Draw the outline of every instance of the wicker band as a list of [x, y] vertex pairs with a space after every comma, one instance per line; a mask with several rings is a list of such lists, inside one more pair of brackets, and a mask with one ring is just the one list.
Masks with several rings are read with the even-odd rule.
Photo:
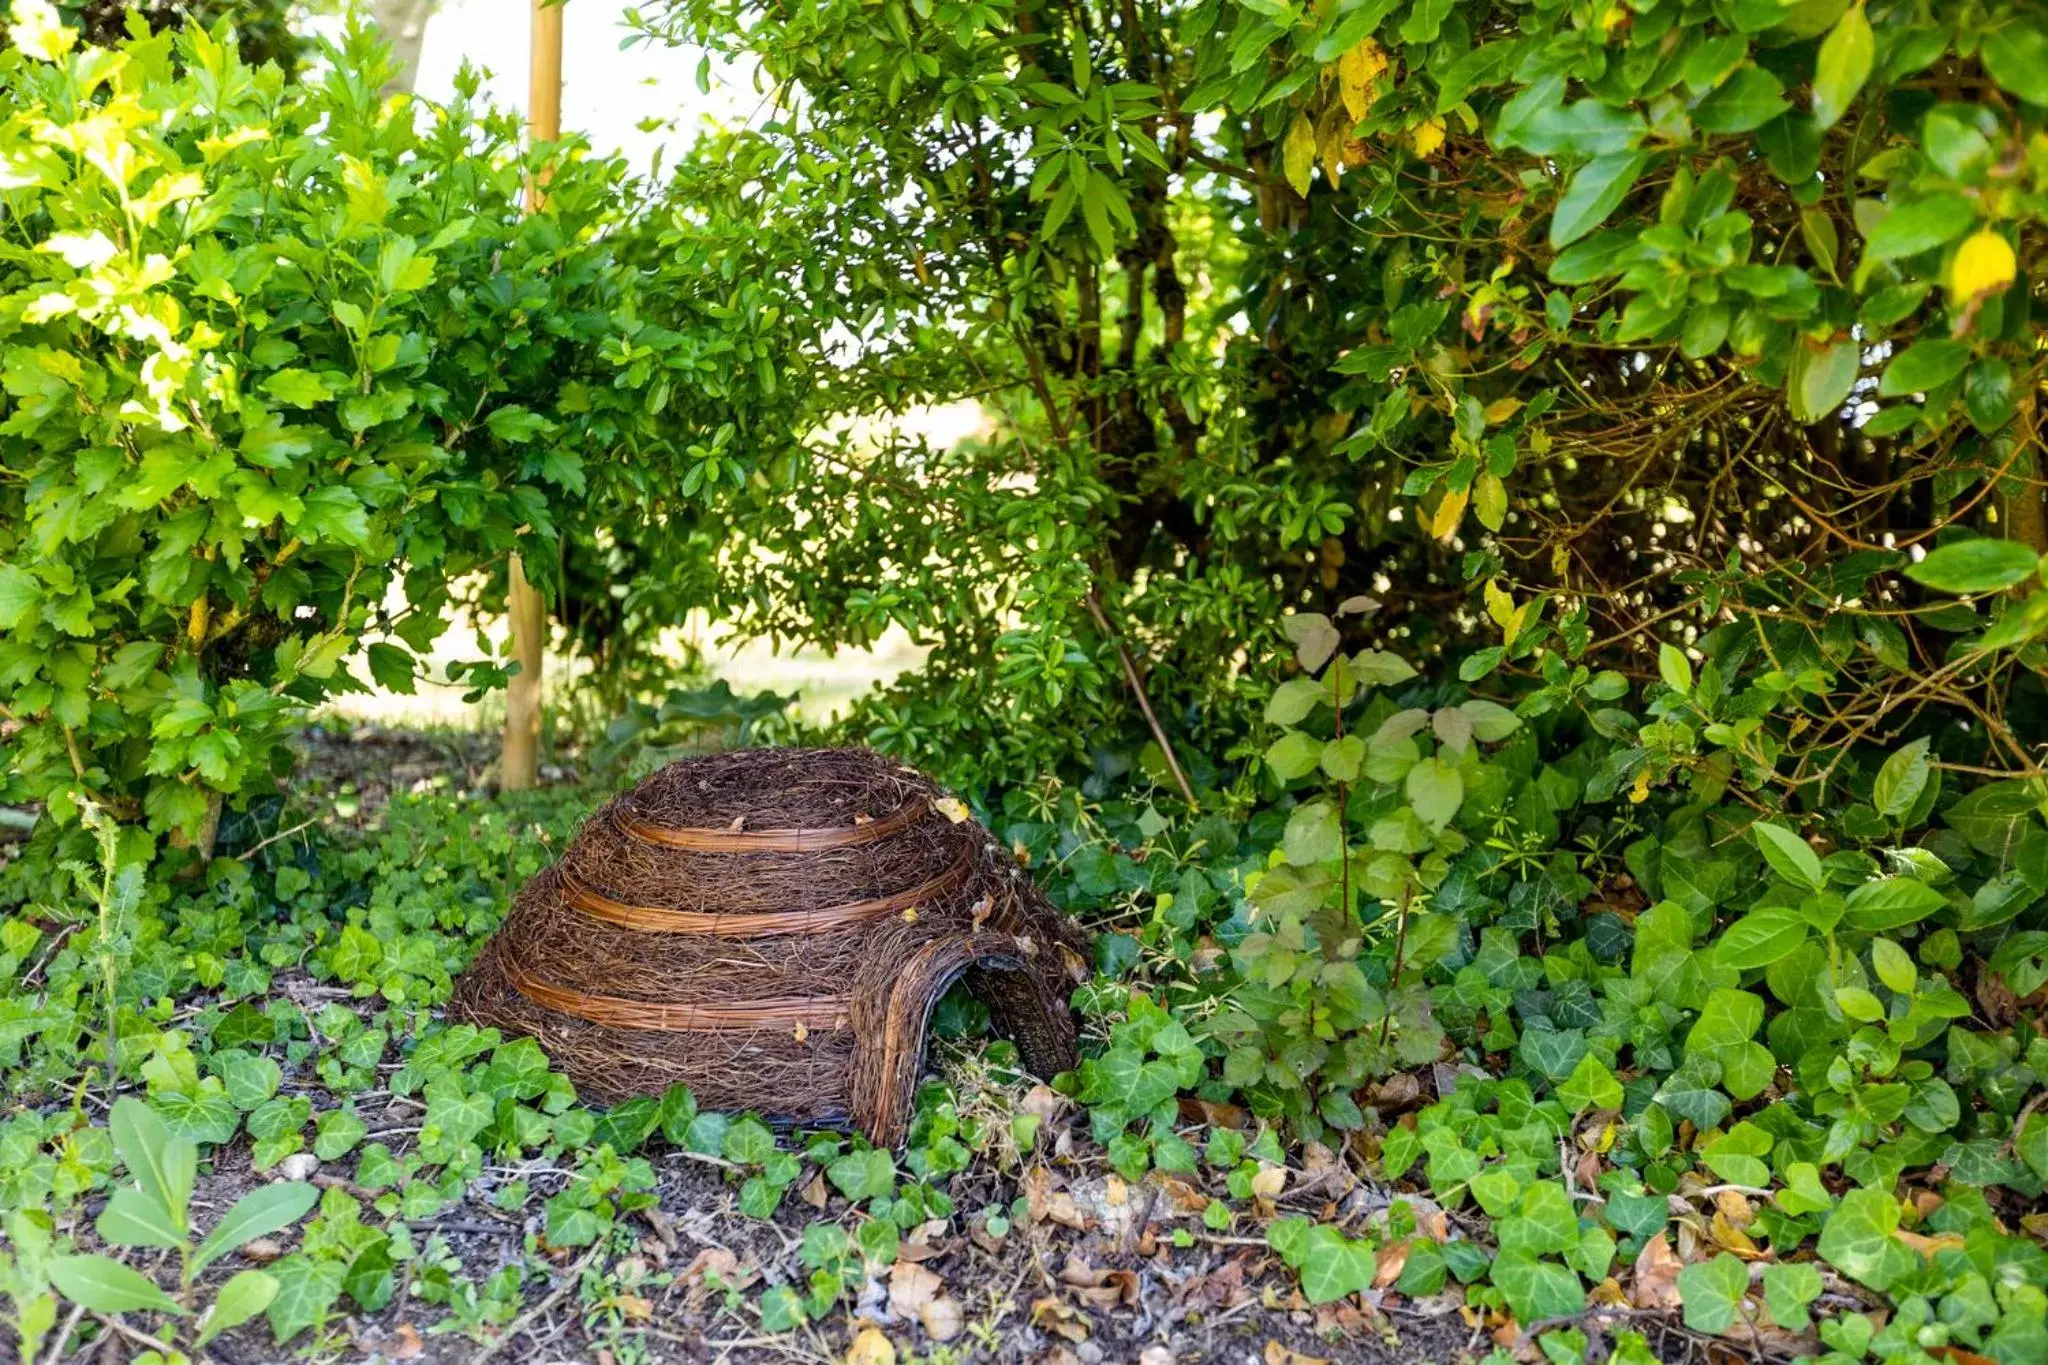
[[634, 840], [667, 848], [698, 852], [807, 852], [864, 845], [900, 831], [915, 823], [926, 812], [927, 802], [921, 797], [912, 799], [884, 817], [851, 827], [819, 829], [718, 830], [664, 826], [642, 821], [619, 808], [614, 817], [619, 828]]
[[920, 885], [886, 897], [822, 907], [751, 913], [698, 912], [621, 903], [589, 888], [564, 867], [558, 871], [564, 903], [595, 918], [623, 928], [645, 933], [745, 937], [801, 934], [851, 928], [922, 906], [948, 893], [967, 880], [975, 869], [975, 850], [969, 846], [949, 869]]
[[666, 1032], [752, 1031], [760, 1029], [830, 1031], [848, 1028], [850, 1005], [848, 997], [787, 997], [720, 1006], [653, 1002], [585, 994], [543, 982], [515, 964], [506, 963], [506, 974], [515, 988], [534, 1004], [608, 1027]]

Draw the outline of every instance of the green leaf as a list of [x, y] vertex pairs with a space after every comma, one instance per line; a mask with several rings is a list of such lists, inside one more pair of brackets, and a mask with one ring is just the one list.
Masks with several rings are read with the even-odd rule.
[[1596, 157], [1578, 170], [1559, 198], [1550, 226], [1550, 244], [1553, 249], [1562, 249], [1601, 225], [1634, 187], [1648, 159], [1648, 153], [1640, 151], [1622, 151]]
[[1288, 862], [1298, 867], [1310, 867], [1339, 858], [1343, 847], [1340, 813], [1331, 801], [1317, 800], [1298, 807], [1289, 815], [1283, 839], [1283, 850]]
[[1979, 50], [1986, 72], [2008, 93], [2036, 106], [2048, 102], [2048, 89], [2043, 88], [2042, 73], [2048, 70], [2048, 32], [2016, 14], [2000, 26], [1984, 35]]
[[306, 370], [294, 367], [280, 370], [264, 379], [260, 386], [262, 390], [281, 402], [296, 408], [309, 409], [327, 400], [330, 396], [326, 385], [318, 376]]
[[1298, 724], [1319, 704], [1327, 702], [1331, 691], [1315, 678], [1293, 678], [1277, 687], [1267, 703], [1265, 718], [1268, 723], [1286, 726]]
[[1694, 111], [1694, 123], [1704, 132], [1723, 135], [1751, 132], [1791, 108], [1783, 95], [1783, 86], [1776, 76], [1753, 64], [1744, 64], [1702, 99]]
[[1349, 1238], [1328, 1225], [1317, 1224], [1308, 1229], [1298, 1269], [1304, 1296], [1313, 1304], [1331, 1303], [1370, 1287], [1376, 1268], [1371, 1242]]
[[1677, 1287], [1682, 1302], [1684, 1322], [1691, 1330], [1711, 1334], [1724, 1333], [1736, 1324], [1749, 1281], [1748, 1270], [1740, 1259], [1727, 1252], [1721, 1252], [1711, 1259], [1685, 1266], [1677, 1276]]
[[1783, 879], [1808, 890], [1817, 891], [1824, 888], [1825, 877], [1818, 857], [1804, 839], [1782, 826], [1766, 821], [1758, 821], [1753, 827], [1759, 847], [1771, 868]]
[[829, 1180], [849, 1199], [858, 1202], [888, 1197], [894, 1192], [896, 1177], [895, 1163], [888, 1152], [873, 1149], [846, 1154], [831, 1162], [827, 1169]]
[[1916, 1268], [1917, 1258], [1892, 1236], [1901, 1221], [1898, 1203], [1887, 1190], [1860, 1188], [1845, 1193], [1822, 1228], [1817, 1248], [1820, 1255], [1843, 1273], [1879, 1292]]
[[1863, 5], [1858, 2], [1845, 11], [1820, 47], [1813, 87], [1812, 113], [1823, 131], [1839, 121], [1870, 76], [1875, 58], [1874, 36]]
[[1900, 820], [1910, 812], [1926, 785], [1930, 770], [1928, 759], [1930, 740], [1924, 738], [1914, 741], [1888, 756], [1873, 784], [1873, 804], [1880, 814], [1888, 819]]
[[1961, 375], [1970, 360], [1969, 348], [1960, 342], [1943, 338], [1921, 340], [1894, 356], [1885, 369], [1879, 384], [1879, 397], [1900, 397], [1933, 390]]
[[759, 1165], [764, 1163], [775, 1149], [774, 1136], [765, 1125], [753, 1118], [743, 1118], [726, 1129], [723, 1139], [723, 1154], [726, 1159], [745, 1165]]
[[1824, 1286], [1819, 1272], [1810, 1262], [1766, 1264], [1763, 1271], [1765, 1305], [1773, 1321], [1788, 1332], [1803, 1332], [1811, 1323], [1805, 1307], [1820, 1296]]
[[1586, 1303], [1584, 1285], [1571, 1269], [1554, 1261], [1538, 1259], [1524, 1252], [1504, 1252], [1495, 1259], [1489, 1276], [1519, 1320], [1526, 1323], [1554, 1317], [1566, 1317], [1581, 1311]]
[[244, 1323], [267, 1310], [279, 1293], [279, 1284], [275, 1277], [262, 1270], [246, 1269], [234, 1275], [219, 1289], [195, 1339], [195, 1345], [203, 1347], [221, 1333]]
[[1459, 770], [1442, 759], [1433, 757], [1422, 760], [1409, 769], [1405, 782], [1405, 794], [1416, 816], [1434, 829], [1443, 829], [1456, 814], [1464, 799], [1464, 782]]
[[187, 1208], [196, 1177], [197, 1151], [194, 1142], [171, 1132], [145, 1102], [131, 1095], [115, 1101], [108, 1125], [115, 1149], [145, 1194], [163, 1210], [171, 1226], [178, 1232], [180, 1241], [187, 1226]]
[[1998, 591], [2034, 577], [2041, 556], [2022, 542], [1982, 537], [1946, 543], [1904, 570], [1907, 577], [1937, 591], [1960, 595]]
[[1787, 371], [1787, 392], [1791, 412], [1798, 421], [1809, 425], [1833, 418], [1847, 398], [1855, 383], [1860, 367], [1860, 346], [1850, 338], [1819, 348], [1804, 342], [1796, 344]]
[[1724, 966], [1740, 971], [1765, 967], [1790, 955], [1806, 940], [1807, 926], [1804, 918], [1794, 911], [1783, 907], [1765, 907], [1743, 917], [1725, 930], [1715, 948], [1717, 960]]
[[1305, 731], [1290, 730], [1266, 750], [1264, 759], [1276, 778], [1282, 781], [1292, 781], [1313, 772], [1322, 758], [1323, 742]]
[[1941, 191], [1896, 205], [1870, 232], [1866, 244], [1866, 259], [1881, 262], [1919, 254], [1943, 245], [1959, 236], [1977, 220], [1977, 210], [1973, 201], [1958, 192]]
[[1662, 681], [1675, 692], [1688, 696], [1694, 688], [1694, 676], [1690, 662], [1682, 650], [1667, 641], [1659, 645], [1659, 671]]
[[1605, 1064], [1589, 1051], [1581, 1057], [1569, 1077], [1557, 1086], [1557, 1097], [1576, 1114], [1592, 1109], [1599, 1110], [1619, 1110], [1623, 1100], [1623, 1088]]
[[157, 1200], [135, 1188], [121, 1188], [113, 1192], [95, 1223], [96, 1229], [103, 1240], [112, 1245], [137, 1247], [180, 1248], [185, 1245], [185, 1229], [175, 1222]]
[[277, 1286], [274, 1297], [265, 1310], [275, 1341], [280, 1344], [325, 1320], [327, 1312], [340, 1296], [347, 1268], [339, 1261], [312, 1259], [301, 1253], [282, 1258], [268, 1269]]
[[1947, 898], [1938, 890], [1910, 877], [1898, 876], [1874, 880], [1856, 888], [1848, 894], [1843, 920], [1850, 928], [1866, 932], [1883, 932], [1920, 922], [1949, 905]]
[[92, 1312], [109, 1313], [152, 1311], [182, 1316], [185, 1312], [167, 1293], [137, 1271], [104, 1255], [62, 1255], [49, 1261], [49, 1281], [68, 1299]]
[[1911, 996], [1917, 984], [1917, 969], [1911, 958], [1901, 946], [1889, 938], [1877, 937], [1870, 944], [1874, 969], [1880, 981], [1891, 990], [1901, 995]]
[[192, 1269], [195, 1274], [213, 1261], [255, 1239], [278, 1231], [295, 1223], [309, 1211], [318, 1200], [320, 1191], [314, 1186], [300, 1180], [262, 1186], [246, 1194], [231, 1207], [194, 1252]]

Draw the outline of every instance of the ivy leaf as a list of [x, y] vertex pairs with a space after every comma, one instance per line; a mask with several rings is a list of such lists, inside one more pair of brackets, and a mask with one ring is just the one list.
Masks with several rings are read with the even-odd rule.
[[1960, 595], [1997, 591], [2017, 584], [2035, 575], [2041, 556], [2023, 543], [2004, 539], [1976, 538], [1942, 545], [1920, 561], [1905, 568], [1906, 577], [1935, 590]]
[[1304, 1297], [1316, 1304], [1335, 1302], [1370, 1286], [1377, 1267], [1371, 1242], [1347, 1237], [1329, 1225], [1318, 1224], [1307, 1230], [1298, 1268]]
[[1730, 1253], [1722, 1252], [1709, 1260], [1685, 1266], [1678, 1274], [1677, 1283], [1686, 1326], [1695, 1331], [1711, 1334], [1726, 1332], [1736, 1324], [1749, 1281], [1748, 1271], [1743, 1262]]
[[1766, 1307], [1776, 1325], [1790, 1332], [1803, 1332], [1811, 1323], [1805, 1307], [1820, 1296], [1824, 1286], [1819, 1271], [1808, 1262], [1766, 1264], [1763, 1271], [1763, 1285]]
[[1491, 1271], [1492, 1282], [1498, 1287], [1518, 1320], [1528, 1322], [1575, 1314], [1585, 1306], [1585, 1292], [1583, 1284], [1571, 1269], [1557, 1262], [1539, 1259], [1525, 1253], [1504, 1251], [1496, 1258]]
[[873, 1149], [841, 1156], [829, 1165], [827, 1173], [832, 1183], [846, 1197], [857, 1202], [889, 1197], [895, 1189], [896, 1165], [888, 1152]]
[[1823, 1226], [1817, 1248], [1821, 1256], [1845, 1274], [1879, 1292], [1916, 1268], [1917, 1257], [1893, 1237], [1901, 1218], [1898, 1204], [1887, 1190], [1860, 1188], [1846, 1192]]

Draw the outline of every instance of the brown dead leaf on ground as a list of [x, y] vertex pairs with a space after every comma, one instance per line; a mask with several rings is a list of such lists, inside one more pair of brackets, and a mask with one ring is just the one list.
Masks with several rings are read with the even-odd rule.
[[418, 1331], [409, 1323], [400, 1323], [396, 1329], [391, 1342], [383, 1347], [384, 1354], [395, 1360], [407, 1360], [420, 1356], [425, 1346]]
[[947, 1341], [964, 1329], [964, 1313], [959, 1303], [948, 1294], [940, 1277], [920, 1264], [900, 1260], [892, 1267], [889, 1286], [889, 1305], [892, 1313], [902, 1318], [918, 1321], [935, 1340]]
[[822, 1209], [826, 1204], [828, 1196], [824, 1175], [821, 1169], [801, 1188], [800, 1195], [804, 1202], [814, 1208]]
[[1380, 1247], [1375, 1253], [1376, 1268], [1372, 1283], [1374, 1288], [1385, 1288], [1399, 1278], [1404, 1271], [1413, 1239], [1404, 1239], [1398, 1242]]
[[1709, 1233], [1716, 1246], [1729, 1252], [1744, 1260], [1766, 1260], [1770, 1254], [1761, 1248], [1739, 1227], [1735, 1226], [1723, 1212], [1716, 1210], [1709, 1223]]
[[1947, 1361], [1954, 1365], [1997, 1365], [1994, 1361], [1980, 1354], [1958, 1347], [1946, 1345], [1939, 1345], [1924, 1348], [1928, 1354], [1938, 1359]]
[[1146, 1179], [1160, 1190], [1169, 1208], [1176, 1212], [1190, 1214], [1199, 1214], [1207, 1209], [1211, 1197], [1186, 1180], [1153, 1172]]
[[1251, 1125], [1249, 1112], [1234, 1104], [1206, 1100], [1191, 1096], [1183, 1096], [1177, 1101], [1180, 1117], [1185, 1122], [1216, 1128], [1246, 1129]]
[[1041, 1330], [1055, 1334], [1075, 1343], [1085, 1342], [1091, 1334], [1091, 1324], [1087, 1316], [1056, 1297], [1048, 1296], [1033, 1301], [1030, 1312], [1032, 1324]]
[[1659, 1233], [1644, 1245], [1636, 1260], [1630, 1291], [1630, 1301], [1637, 1309], [1670, 1310], [1680, 1307], [1682, 1301], [1677, 1288], [1677, 1277], [1683, 1266], [1666, 1235]]
[[1756, 1216], [1755, 1209], [1750, 1200], [1740, 1191], [1731, 1189], [1722, 1189], [1714, 1196], [1717, 1213], [1726, 1219], [1731, 1226], [1745, 1230], [1754, 1223]]
[[892, 1266], [889, 1278], [888, 1300], [891, 1313], [901, 1318], [914, 1319], [922, 1307], [945, 1292], [944, 1282], [937, 1274], [921, 1265], [900, 1260]]
[[1269, 1340], [1265, 1346], [1263, 1359], [1266, 1365], [1330, 1365], [1329, 1361], [1323, 1358], [1309, 1356], [1292, 1350], [1276, 1340]]
[[1066, 1108], [1069, 1101], [1048, 1085], [1036, 1084], [1030, 1088], [1018, 1102], [1019, 1111], [1038, 1119], [1042, 1126], [1048, 1127]]
[[1095, 1308], [1127, 1307], [1137, 1303], [1140, 1286], [1135, 1271], [1100, 1268], [1092, 1265], [1073, 1251], [1069, 1253], [1058, 1277], [1060, 1282], [1074, 1292], [1081, 1301]]
[[1035, 1166], [1026, 1172], [1021, 1182], [1026, 1200], [1028, 1220], [1034, 1224], [1050, 1221], [1081, 1231], [1086, 1231], [1086, 1218], [1071, 1194], [1067, 1191], [1056, 1187], [1055, 1178], [1045, 1166]]
[[1287, 1167], [1265, 1163], [1249, 1182], [1254, 1197], [1268, 1201], [1277, 1200], [1286, 1188], [1288, 1176]]

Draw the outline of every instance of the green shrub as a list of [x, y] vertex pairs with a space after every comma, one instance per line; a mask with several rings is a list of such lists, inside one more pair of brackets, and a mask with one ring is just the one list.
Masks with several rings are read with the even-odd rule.
[[[259, 790], [286, 759], [277, 741], [320, 698], [358, 686], [356, 663], [386, 687], [411, 688], [417, 650], [439, 635], [454, 586], [525, 542], [537, 578], [552, 583], [558, 529], [610, 520], [657, 482], [666, 438], [653, 430], [676, 337], [637, 320], [635, 274], [615, 264], [604, 231], [629, 195], [621, 163], [587, 158], [575, 144], [522, 154], [517, 121], [476, 107], [472, 80], [446, 109], [382, 95], [384, 51], [358, 30], [309, 84], [243, 62], [225, 39], [193, 28], [108, 49], [80, 48], [26, 7], [0, 69], [6, 217], [20, 243], [0, 264], [0, 665], [0, 703], [20, 728], [9, 742], [7, 797], [43, 800], [61, 822], [85, 796], [155, 830], [205, 842], [221, 800]], [[524, 213], [521, 194], [534, 175], [549, 185], [546, 213]], [[468, 675], [483, 686], [505, 675], [486, 661]]]

